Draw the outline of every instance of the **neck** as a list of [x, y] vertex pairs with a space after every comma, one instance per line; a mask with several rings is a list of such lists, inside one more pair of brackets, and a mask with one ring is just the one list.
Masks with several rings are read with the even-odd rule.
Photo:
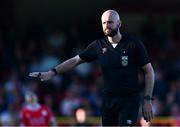
[[112, 37], [108, 36], [108, 41], [111, 43], [117, 43], [121, 40], [122, 36], [120, 32], [119, 32], [114, 36]]
[[40, 104], [36, 103], [31, 103], [33, 104], [27, 104], [26, 107], [27, 108], [30, 110], [36, 110], [40, 108]]

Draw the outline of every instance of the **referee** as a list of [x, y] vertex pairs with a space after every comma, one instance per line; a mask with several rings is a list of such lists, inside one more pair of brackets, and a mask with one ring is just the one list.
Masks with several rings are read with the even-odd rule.
[[132, 126], [136, 124], [138, 114], [141, 100], [140, 93], [140, 88], [138, 84], [138, 70], [141, 69], [144, 71], [145, 83], [145, 87], [143, 104], [142, 109], [144, 118], [148, 123], [153, 119], [152, 106], [152, 95], [154, 84], [154, 72], [149, 58], [146, 50], [143, 44], [138, 40], [134, 38], [121, 34], [119, 29], [121, 26], [121, 21], [119, 15], [116, 11], [112, 10], [108, 10], [103, 13], [101, 18], [103, 31], [106, 36], [105, 38], [98, 39], [92, 42], [83, 52], [76, 56], [65, 61], [54, 68], [46, 72], [34, 72], [29, 74], [29, 76], [34, 77], [39, 77], [43, 81], [50, 80], [53, 76], [57, 74], [61, 74], [72, 69], [78, 65], [84, 62], [89, 62], [97, 60], [101, 66], [103, 74], [104, 80], [103, 88], [102, 119], [102, 126]]

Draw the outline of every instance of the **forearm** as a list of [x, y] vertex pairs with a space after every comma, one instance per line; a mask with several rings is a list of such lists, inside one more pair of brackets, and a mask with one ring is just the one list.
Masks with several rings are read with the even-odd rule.
[[154, 86], [154, 72], [152, 68], [150, 69], [148, 70], [150, 71], [145, 72], [145, 96], [148, 95], [150, 95], [152, 97], [153, 90]]
[[40, 78], [41, 81], [45, 81], [49, 80], [54, 76], [57, 74], [61, 74], [68, 71], [72, 69], [81, 63], [85, 62], [78, 56], [80, 55], [78, 55], [74, 57], [70, 59], [69, 59], [62, 63], [58, 65], [54, 68], [46, 72], [37, 72], [29, 73], [29, 76], [33, 77], [37, 77]]
[[67, 60], [60, 64], [55, 67], [56, 70], [58, 74], [62, 74], [63, 73], [71, 70], [81, 63], [84, 62], [78, 57], [80, 56], [76, 56], [72, 58]]
[[57, 72], [57, 73], [61, 74], [68, 71], [73, 69], [75, 67], [76, 63], [77, 62], [73, 59], [68, 59], [70, 60], [67, 60], [55, 67], [55, 68]]

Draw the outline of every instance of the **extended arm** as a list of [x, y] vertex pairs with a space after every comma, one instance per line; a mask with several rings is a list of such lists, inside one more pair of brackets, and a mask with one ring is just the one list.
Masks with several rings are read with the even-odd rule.
[[[83, 63], [83, 61], [79, 56], [79, 55], [76, 56], [71, 58], [56, 66], [55, 69], [59, 75], [60, 74], [61, 74], [71, 70], [77, 66], [78, 65], [82, 63]], [[37, 77], [38, 77], [38, 75], [42, 82], [43, 81], [50, 80], [55, 74], [52, 70], [50, 70], [46, 72], [34, 72], [29, 74], [29, 76], [33, 77]]]
[[67, 60], [60, 64], [55, 67], [55, 68], [57, 72], [57, 73], [61, 74], [68, 71], [73, 69], [74, 68], [78, 65], [84, 62], [83, 61], [78, 55], [74, 57]]

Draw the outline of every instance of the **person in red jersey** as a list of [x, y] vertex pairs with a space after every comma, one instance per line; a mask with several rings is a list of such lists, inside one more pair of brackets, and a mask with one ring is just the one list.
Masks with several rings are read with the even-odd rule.
[[54, 118], [52, 113], [48, 107], [44, 105], [39, 104], [38, 102], [38, 98], [35, 93], [31, 92], [27, 92], [25, 95], [25, 98], [26, 104], [22, 109], [20, 114], [22, 115], [20, 115], [21, 121], [21, 126], [56, 126], [56, 123], [55, 118]]

